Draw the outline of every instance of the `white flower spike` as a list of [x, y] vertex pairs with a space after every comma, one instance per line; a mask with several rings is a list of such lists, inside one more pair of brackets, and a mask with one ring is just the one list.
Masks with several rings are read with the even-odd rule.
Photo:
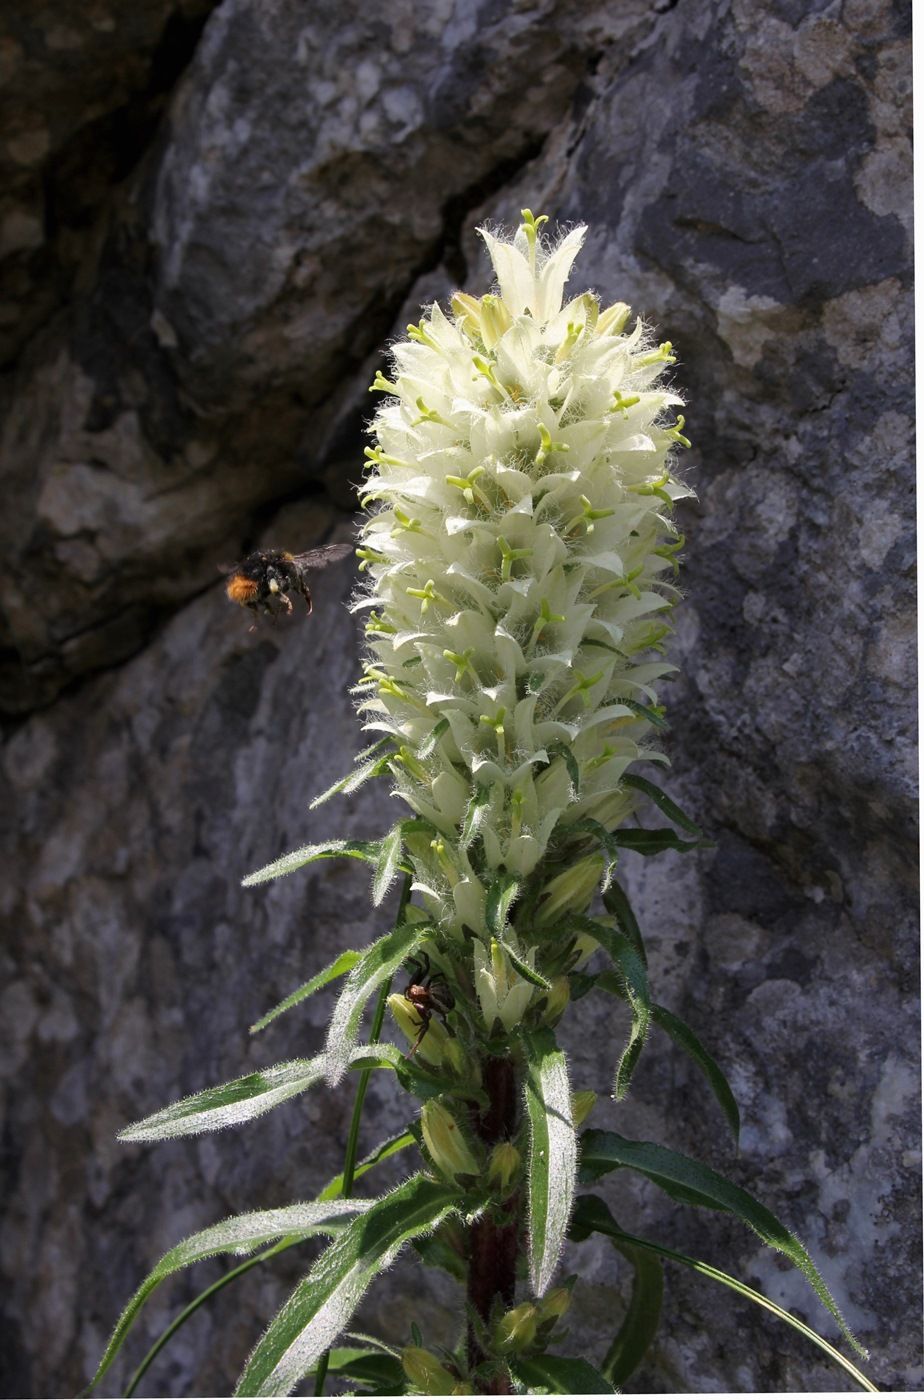
[[[538, 987], [520, 973], [544, 969], [544, 946], [569, 902], [570, 880], [554, 878], [599, 849], [590, 830], [617, 828], [634, 810], [638, 793], [622, 782], [631, 763], [661, 757], [650, 743], [660, 717], [654, 685], [673, 668], [659, 654], [677, 592], [673, 582], [682, 541], [671, 520], [674, 501], [692, 493], [672, 475], [676, 449], [686, 446], [681, 398], [662, 381], [674, 358], [669, 341], [659, 346], [623, 302], [603, 311], [595, 294], [585, 293], [562, 306], [564, 287], [586, 231], [576, 227], [553, 246], [543, 235], [544, 218], [527, 211], [513, 240], [481, 229], [497, 278], [497, 291], [479, 299], [457, 292], [449, 318], [436, 304], [392, 351], [393, 366], [371, 386], [386, 395], [373, 420], [361, 548], [369, 652], [358, 694], [366, 728], [390, 736], [395, 750], [389, 764], [398, 792], [422, 821], [407, 843], [420, 896], [441, 932], [457, 944], [475, 937], [468, 968], [487, 1023], [499, 1019], [508, 1031], [521, 1021]], [[521, 949], [514, 969], [493, 939], [491, 889], [516, 882], [509, 948]], [[572, 880], [574, 910], [585, 909], [590, 895], [581, 880]]]

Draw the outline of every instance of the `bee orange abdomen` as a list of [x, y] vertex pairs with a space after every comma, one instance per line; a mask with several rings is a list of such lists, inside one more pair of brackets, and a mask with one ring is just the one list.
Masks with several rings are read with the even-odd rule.
[[254, 599], [257, 595], [259, 590], [258, 585], [255, 581], [247, 578], [243, 574], [237, 573], [230, 577], [226, 585], [226, 594], [230, 600], [243, 606]]

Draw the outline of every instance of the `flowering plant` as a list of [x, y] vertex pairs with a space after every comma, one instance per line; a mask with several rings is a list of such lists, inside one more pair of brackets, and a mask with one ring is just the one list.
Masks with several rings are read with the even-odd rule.
[[[248, 878], [251, 886], [326, 857], [371, 861], [376, 906], [399, 876], [403, 884], [394, 928], [362, 952], [346, 951], [261, 1020], [255, 1030], [342, 977], [324, 1051], [192, 1096], [130, 1127], [122, 1138], [143, 1141], [241, 1123], [319, 1083], [358, 1072], [359, 1085], [343, 1173], [312, 1202], [242, 1215], [191, 1236], [163, 1259], [125, 1309], [95, 1379], [101, 1379], [149, 1291], [171, 1272], [210, 1254], [263, 1250], [225, 1277], [320, 1232], [333, 1238], [256, 1344], [238, 1384], [237, 1395], [287, 1395], [310, 1375], [321, 1394], [328, 1374], [366, 1393], [605, 1393], [624, 1383], [643, 1356], [658, 1320], [664, 1258], [678, 1260], [786, 1318], [870, 1389], [870, 1384], [820, 1336], [727, 1274], [624, 1231], [598, 1196], [577, 1191], [617, 1168], [639, 1172], [683, 1204], [731, 1211], [798, 1266], [853, 1346], [857, 1345], [803, 1245], [748, 1193], [684, 1154], [604, 1130], [577, 1132], [597, 1096], [573, 1092], [554, 1028], [573, 1002], [593, 989], [628, 1004], [632, 1028], [614, 1070], [612, 1098], [622, 1100], [653, 1022], [699, 1066], [737, 1137], [738, 1109], [722, 1072], [692, 1030], [651, 998], [642, 934], [617, 873], [623, 854], [696, 849], [703, 833], [637, 765], [666, 763], [656, 744], [664, 722], [656, 685], [673, 669], [663, 655], [683, 539], [672, 520], [675, 501], [691, 493], [673, 473], [676, 450], [687, 446], [681, 399], [664, 377], [675, 356], [620, 302], [604, 310], [589, 291], [563, 304], [564, 287], [585, 232], [577, 227], [552, 246], [528, 209], [513, 240], [484, 231], [498, 290], [479, 299], [457, 292], [448, 316], [436, 304], [392, 351], [392, 367], [371, 386], [384, 397], [372, 423], [359, 554], [368, 651], [356, 695], [371, 743], [351, 773], [316, 802], [385, 775], [412, 812], [377, 842], [339, 840], [301, 848]], [[366, 1289], [408, 1242], [465, 1284], [466, 1330], [454, 1351], [426, 1349], [422, 1336], [335, 1347]], [[634, 1270], [632, 1302], [616, 1336], [595, 1363], [559, 1352], [574, 1278], [555, 1283], [563, 1243], [595, 1233], [609, 1237]], [[366, 1083], [375, 1070], [389, 1070], [422, 1106], [409, 1126], [357, 1164], [356, 1143]], [[354, 1182], [386, 1157], [411, 1149], [423, 1159], [417, 1173], [376, 1199], [353, 1195]], [[387, 1006], [406, 1048], [380, 1040]], [[668, 826], [636, 823], [643, 803], [658, 810]], [[376, 999], [370, 1038], [359, 1041], [364, 1010]], [[410, 977], [403, 992], [390, 989], [402, 965]]]

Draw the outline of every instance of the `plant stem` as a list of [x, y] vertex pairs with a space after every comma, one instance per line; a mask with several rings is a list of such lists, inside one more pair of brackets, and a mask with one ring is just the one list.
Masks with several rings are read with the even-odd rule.
[[[352, 1190], [356, 1165], [359, 1135], [364, 1101], [372, 1071], [367, 1069], [360, 1072], [347, 1140], [340, 1196], [348, 1197]], [[370, 1030], [369, 1044], [377, 1043], [381, 1034], [391, 983], [390, 979], [382, 984], [376, 1004]], [[395, 920], [395, 928], [401, 925], [410, 899], [412, 878], [411, 874], [405, 874]], [[319, 1359], [315, 1376], [314, 1396], [322, 1396], [329, 1364], [330, 1350], [323, 1353]]]
[[[488, 1212], [473, 1223], [469, 1235], [468, 1303], [487, 1328], [496, 1308], [507, 1310], [514, 1303], [519, 1235], [518, 1201], [515, 1195], [503, 1206], [502, 1219], [498, 1220]], [[476, 1120], [477, 1132], [489, 1150], [499, 1141], [511, 1138], [516, 1128], [519, 1104], [518, 1088], [513, 1062], [505, 1058], [491, 1058], [484, 1062], [484, 1085], [490, 1104]], [[506, 1368], [502, 1367], [484, 1379], [484, 1394], [511, 1394], [513, 1389]], [[483, 1365], [486, 1359], [475, 1327], [470, 1323], [468, 1335], [468, 1358], [471, 1371]]]

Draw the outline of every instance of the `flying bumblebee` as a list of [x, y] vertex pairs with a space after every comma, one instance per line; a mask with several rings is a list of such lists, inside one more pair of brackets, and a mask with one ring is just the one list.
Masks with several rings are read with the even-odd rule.
[[296, 555], [280, 550], [257, 550], [230, 569], [225, 587], [228, 600], [248, 609], [257, 616], [263, 614], [273, 618], [293, 612], [293, 604], [289, 594], [300, 594], [305, 600], [308, 616], [312, 611], [312, 600], [308, 580], [311, 571], [322, 569], [352, 553], [353, 545], [349, 543], [335, 543]]

